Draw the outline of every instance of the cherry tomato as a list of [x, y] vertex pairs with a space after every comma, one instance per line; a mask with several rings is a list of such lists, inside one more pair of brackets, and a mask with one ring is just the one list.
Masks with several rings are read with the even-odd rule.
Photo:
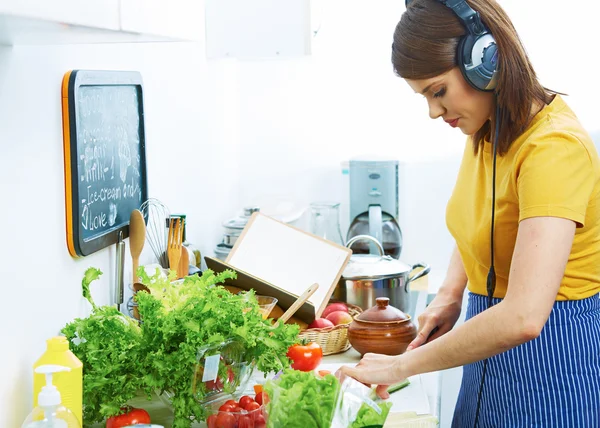
[[255, 423], [254, 426], [256, 428], [265, 428], [266, 426], [266, 422], [264, 416], [261, 414], [259, 414], [255, 417], [254, 422]]
[[246, 407], [244, 407], [245, 410], [249, 412], [256, 411], [254, 410], [260, 409], [261, 405], [256, 402], [253, 399], [251, 402], [247, 403]]
[[137, 424], [150, 424], [151, 422], [149, 414], [145, 410], [136, 408], [129, 407], [127, 408], [123, 408], [120, 410], [125, 410], [125, 413], [115, 416], [109, 418], [106, 423], [106, 428], [119, 428]]
[[321, 361], [323, 354], [322, 349], [318, 343], [312, 342], [305, 345], [301, 344], [292, 345], [288, 350], [287, 355], [293, 362], [291, 366], [293, 369], [307, 372], [315, 369]]
[[207, 425], [208, 428], [216, 428], [216, 426], [217, 414], [213, 414], [209, 416], [206, 421]]
[[255, 426], [254, 420], [251, 416], [247, 415], [243, 415], [239, 417], [238, 424], [238, 428], [254, 428]]
[[230, 411], [230, 412], [235, 413], [240, 413], [244, 410], [241, 406], [237, 405], [232, 407]]
[[236, 421], [234, 416], [230, 413], [224, 412], [219, 412], [216, 419], [216, 427], [214, 428], [234, 428], [235, 426]]
[[238, 402], [232, 399], [228, 400], [223, 404], [230, 404], [232, 406], [238, 406]]
[[244, 395], [239, 400], [239, 404], [242, 408], [246, 408], [246, 405], [254, 401], [251, 397]]
[[237, 407], [237, 404], [233, 404], [225, 403], [218, 408], [219, 412], [232, 412], [235, 407]]
[[256, 402], [261, 405], [268, 403], [269, 401], [268, 397], [264, 391], [263, 391], [256, 394], [255, 399]]

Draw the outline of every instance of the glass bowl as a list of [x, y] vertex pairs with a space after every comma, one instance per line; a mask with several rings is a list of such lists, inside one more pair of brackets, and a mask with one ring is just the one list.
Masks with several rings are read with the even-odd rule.
[[[208, 415], [206, 422], [208, 428], [227, 427], [261, 428], [265, 428], [267, 416], [265, 405], [261, 405], [255, 402], [253, 396], [249, 395], [243, 396], [233, 395], [229, 397], [224, 397], [207, 405]], [[246, 404], [246, 408], [242, 407], [242, 403]]]
[[259, 305], [259, 309], [262, 315], [263, 319], [267, 319], [269, 315], [277, 303], [278, 299], [268, 296], [257, 295], [256, 298]]

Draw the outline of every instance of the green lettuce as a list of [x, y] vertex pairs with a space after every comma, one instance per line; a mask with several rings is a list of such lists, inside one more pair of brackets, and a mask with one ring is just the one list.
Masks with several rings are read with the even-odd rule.
[[182, 283], [174, 283], [157, 275], [142, 278], [151, 293], [139, 292], [136, 297], [142, 324], [142, 338], [144, 385], [150, 388], [168, 392], [173, 395], [172, 402], [175, 417], [173, 428], [188, 428], [193, 420], [202, 420], [206, 418], [206, 411], [197, 401], [207, 391], [197, 390], [194, 396], [192, 384], [198, 349], [204, 346], [221, 343], [227, 339], [237, 340], [245, 347], [245, 361], [255, 361], [258, 369], [265, 373], [278, 371], [289, 366], [290, 362], [286, 355], [287, 349], [296, 342], [299, 330], [298, 326], [279, 323], [272, 325], [270, 320], [263, 319], [252, 291], [241, 295], [233, 295], [224, 288], [216, 285], [236, 276], [234, 271], [226, 271], [219, 274], [207, 270], [200, 276], [187, 276]]
[[277, 380], [271, 380], [266, 383], [265, 388], [266, 393], [271, 399], [267, 406], [268, 417], [267, 428], [323, 428], [331, 425], [338, 396], [340, 392], [340, 383], [334, 375], [329, 374], [322, 378], [318, 378], [311, 372], [305, 372], [286, 369]]
[[381, 427], [382, 427], [386, 420], [390, 410], [392, 406], [392, 402], [386, 402], [380, 401], [376, 403], [380, 408], [383, 413], [379, 414], [370, 406], [364, 403], [359, 410], [357, 417], [350, 427], [352, 428]]
[[114, 306], [97, 306], [93, 301], [89, 285], [103, 274], [99, 269], [89, 268], [85, 273], [82, 283], [83, 294], [92, 306], [92, 313], [86, 318], [77, 318], [65, 326], [60, 332], [68, 338], [71, 350], [83, 364], [83, 421], [85, 427], [108, 417], [122, 413], [121, 406], [134, 397], [142, 385], [140, 360], [141, 330], [134, 320], [121, 314]]

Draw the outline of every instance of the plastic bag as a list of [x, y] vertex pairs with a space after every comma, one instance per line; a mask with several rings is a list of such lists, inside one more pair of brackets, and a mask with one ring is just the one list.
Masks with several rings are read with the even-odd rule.
[[342, 385], [334, 375], [329, 374], [323, 377], [316, 376], [313, 372], [302, 372], [289, 369], [284, 371], [277, 379], [268, 381], [265, 385], [265, 390], [270, 400], [267, 406], [267, 428], [357, 428], [382, 426], [391, 407], [391, 403], [381, 401], [377, 403], [371, 399], [372, 390], [351, 378], [347, 378]]
[[335, 413], [331, 425], [332, 428], [358, 428], [383, 426], [391, 408], [392, 404], [378, 399], [372, 400], [373, 390], [350, 377], [346, 377], [342, 384]]

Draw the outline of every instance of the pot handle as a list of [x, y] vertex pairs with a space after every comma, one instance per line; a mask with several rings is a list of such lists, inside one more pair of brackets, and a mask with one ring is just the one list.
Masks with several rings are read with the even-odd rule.
[[373, 242], [377, 248], [380, 253], [380, 256], [384, 256], [385, 254], [384, 250], [380, 242], [375, 238], [369, 235], [358, 235], [348, 240], [345, 247], [350, 248], [355, 243], [359, 241], [367, 240]]
[[424, 268], [423, 270], [417, 273], [413, 276], [408, 278], [405, 284], [405, 291], [408, 292], [408, 286], [411, 282], [420, 278], [428, 274], [431, 270], [430, 265], [422, 263], [417, 263], [412, 266], [411, 272], [412, 271], [417, 268], [420, 267]]

